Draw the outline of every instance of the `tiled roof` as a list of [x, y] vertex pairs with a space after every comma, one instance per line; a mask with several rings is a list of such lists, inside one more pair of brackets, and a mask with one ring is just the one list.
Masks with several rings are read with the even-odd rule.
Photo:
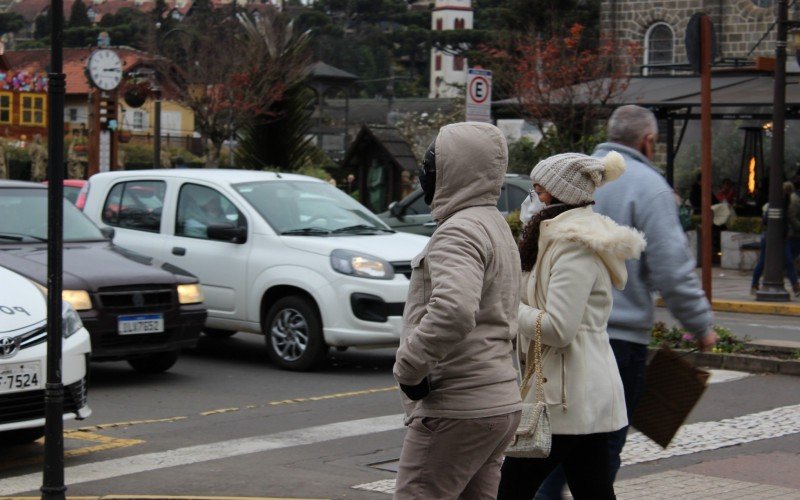
[[[66, 78], [66, 94], [88, 94], [91, 88], [88, 80], [84, 73], [86, 62], [93, 49], [89, 48], [63, 48], [63, 68]], [[24, 70], [30, 73], [49, 72], [50, 58], [50, 49], [33, 49], [29, 50], [8, 51], [4, 54], [10, 68], [16, 70]], [[123, 71], [127, 72], [132, 68], [150, 57], [146, 53], [127, 47], [114, 47], [123, 62]]]

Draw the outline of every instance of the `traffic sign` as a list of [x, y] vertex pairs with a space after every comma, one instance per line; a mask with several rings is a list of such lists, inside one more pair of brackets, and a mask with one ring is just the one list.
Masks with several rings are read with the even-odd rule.
[[491, 71], [473, 68], [469, 68], [467, 80], [466, 115], [466, 120], [470, 121], [491, 122], [491, 97], [492, 75]]

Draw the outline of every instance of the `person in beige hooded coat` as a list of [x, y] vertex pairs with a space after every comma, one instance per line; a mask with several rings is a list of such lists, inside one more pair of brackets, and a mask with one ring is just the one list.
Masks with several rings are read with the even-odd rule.
[[509, 227], [496, 206], [507, 168], [508, 152], [504, 134], [492, 124], [468, 122], [443, 126], [427, 154], [419, 177], [438, 226], [425, 249], [412, 260], [412, 274], [404, 315], [404, 333], [392, 372], [404, 393], [403, 400], [408, 428], [401, 453], [395, 499], [492, 499], [496, 496], [503, 453], [519, 424], [521, 401], [513, 359], [512, 341], [516, 335], [519, 298], [520, 255]]
[[[507, 457], [503, 465], [498, 499], [533, 499], [540, 484], [557, 465], [563, 464], [574, 499], [614, 499], [613, 485], [609, 474], [608, 433], [628, 425], [622, 384], [606, 331], [612, 304], [612, 286], [623, 289], [627, 280], [626, 259], [638, 258], [645, 247], [644, 237], [638, 231], [618, 225], [609, 218], [592, 212], [594, 188], [619, 177], [626, 167], [619, 153], [613, 152], [603, 159], [572, 153], [553, 156], [541, 161], [531, 173], [535, 194], [547, 206], [526, 225], [520, 246], [523, 272], [522, 301], [519, 307], [519, 353], [525, 353], [536, 332], [536, 322], [541, 312], [542, 363], [544, 398], [548, 406], [553, 437], [550, 457], [540, 459]], [[536, 391], [531, 390], [526, 399], [535, 400]]]

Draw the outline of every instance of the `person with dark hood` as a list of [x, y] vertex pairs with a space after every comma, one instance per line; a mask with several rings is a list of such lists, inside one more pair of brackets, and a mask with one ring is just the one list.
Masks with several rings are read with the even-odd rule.
[[520, 258], [510, 228], [496, 206], [507, 169], [508, 150], [504, 134], [492, 124], [467, 122], [444, 126], [426, 153], [419, 176], [431, 214], [439, 224], [425, 249], [412, 260], [412, 274], [403, 319], [404, 329], [393, 372], [401, 388], [407, 428], [398, 470], [395, 499], [495, 498], [503, 454], [514, 435], [522, 415], [520, 395], [512, 354], [512, 343], [517, 331], [517, 310], [520, 298]]

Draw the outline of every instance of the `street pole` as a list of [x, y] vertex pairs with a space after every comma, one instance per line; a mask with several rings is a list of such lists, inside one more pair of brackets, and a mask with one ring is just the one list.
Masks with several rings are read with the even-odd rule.
[[790, 297], [784, 286], [784, 234], [785, 218], [783, 213], [784, 205], [784, 198], [782, 187], [784, 176], [784, 146], [786, 66], [787, 31], [788, 25], [788, 0], [779, 0], [778, 5], [777, 34], [774, 79], [772, 157], [769, 180], [769, 206], [767, 214], [765, 269], [763, 284], [756, 294], [756, 301], [789, 301]]
[[712, 223], [711, 203], [712, 191], [711, 187], [712, 179], [711, 118], [711, 76], [712, 54], [713, 50], [711, 33], [712, 29], [711, 21], [708, 16], [703, 16], [700, 21], [701, 45], [700, 71], [701, 77], [701, 175], [702, 179], [701, 184], [701, 269], [702, 285], [708, 301], [712, 302], [712, 276], [711, 272], [713, 263], [712, 254]]
[[160, 87], [157, 87], [154, 92], [155, 96], [154, 111], [154, 145], [153, 152], [154, 150], [153, 168], [156, 169], [161, 168], [161, 91]]
[[45, 391], [45, 453], [43, 474], [42, 499], [53, 500], [65, 500], [63, 424], [63, 388], [61, 372], [62, 350], [62, 298], [63, 230], [64, 127], [65, 79], [63, 71], [63, 0], [51, 0], [51, 71], [48, 76], [48, 209], [47, 334], [47, 367]]

